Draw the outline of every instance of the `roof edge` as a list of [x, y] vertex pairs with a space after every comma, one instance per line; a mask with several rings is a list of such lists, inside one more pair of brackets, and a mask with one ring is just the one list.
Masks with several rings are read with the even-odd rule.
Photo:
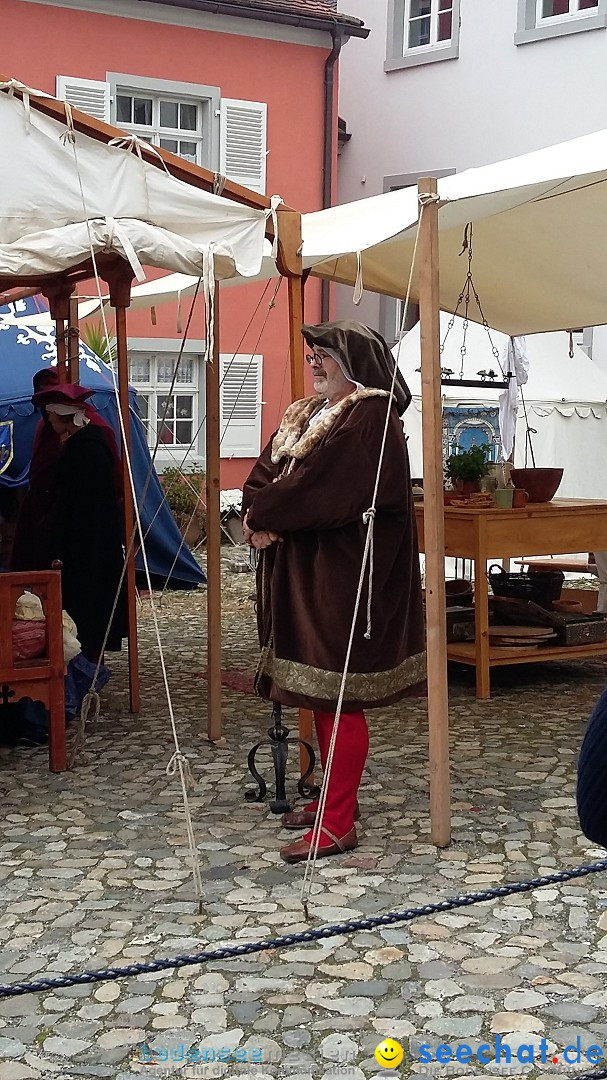
[[350, 37], [367, 38], [371, 29], [366, 27], [358, 20], [350, 21], [351, 17], [343, 16], [337, 11], [334, 18], [319, 16], [302, 16], [274, 10], [264, 7], [243, 7], [237, 3], [232, 3], [228, 0], [221, 2], [217, 0], [151, 0], [151, 2], [163, 6], [201, 11], [219, 15], [235, 16], [240, 18], [329, 32], [338, 27]]

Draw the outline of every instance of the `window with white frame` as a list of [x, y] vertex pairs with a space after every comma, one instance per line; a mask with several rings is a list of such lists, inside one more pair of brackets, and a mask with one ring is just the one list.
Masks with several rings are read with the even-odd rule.
[[453, 0], [406, 0], [405, 9], [405, 24], [404, 31], [405, 49], [410, 50], [422, 48], [431, 48], [451, 42], [453, 27]]
[[599, 0], [536, 0], [537, 6], [536, 18], [538, 26], [549, 21], [559, 20], [559, 21], [577, 17], [584, 17], [588, 11], [597, 11], [599, 6]]
[[455, 59], [459, 52], [460, 0], [388, 0], [388, 29], [387, 52], [384, 70], [390, 71], [440, 60]]
[[101, 120], [112, 123], [144, 140], [180, 156], [193, 163], [220, 173], [229, 179], [262, 194], [266, 191], [267, 103], [221, 97], [219, 87], [177, 82], [119, 73], [108, 73], [106, 81], [89, 80], [68, 76], [56, 76], [56, 95]]
[[589, 31], [602, 30], [607, 29], [607, 0], [517, 0], [517, 28], [514, 39], [514, 45], [523, 45], [527, 43]]
[[204, 117], [207, 104], [200, 100], [167, 96], [120, 89], [116, 95], [116, 125], [137, 135], [141, 138], [199, 165], [203, 164]]
[[173, 382], [178, 353], [156, 352], [146, 349], [129, 351], [129, 379], [137, 392], [137, 402], [150, 447], [154, 447], [158, 439], [159, 448], [187, 448], [194, 442], [193, 451], [196, 455], [196, 444], [198, 436], [200, 356], [193, 353], [183, 353]]

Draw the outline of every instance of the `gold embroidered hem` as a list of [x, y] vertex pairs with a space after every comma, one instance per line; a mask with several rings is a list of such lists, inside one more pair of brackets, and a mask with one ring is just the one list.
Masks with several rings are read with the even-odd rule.
[[[287, 692], [312, 698], [337, 701], [343, 674], [275, 657], [270, 647], [263, 651], [260, 661], [259, 673], [270, 677], [277, 686]], [[344, 701], [357, 700], [361, 703], [384, 700], [424, 681], [426, 677], [426, 653], [422, 652], [405, 659], [397, 667], [387, 671], [363, 673], [347, 673]]]

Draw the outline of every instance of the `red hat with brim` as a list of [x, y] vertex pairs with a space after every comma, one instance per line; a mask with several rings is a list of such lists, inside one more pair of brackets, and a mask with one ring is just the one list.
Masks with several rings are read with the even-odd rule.
[[52, 386], [33, 394], [32, 401], [36, 407], [41, 408], [51, 404], [70, 405], [83, 408], [88, 400], [92, 395], [94, 391], [86, 388], [78, 384], [62, 384], [64, 385]]

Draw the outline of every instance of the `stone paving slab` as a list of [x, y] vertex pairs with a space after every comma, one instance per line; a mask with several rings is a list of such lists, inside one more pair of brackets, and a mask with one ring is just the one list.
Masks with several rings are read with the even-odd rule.
[[[469, 1045], [470, 1052], [499, 1038], [514, 1056], [507, 1076], [570, 1075], [583, 1066], [562, 1064], [565, 1045], [607, 1048], [607, 875], [598, 876], [411, 922], [289, 949], [93, 986], [72, 987], [0, 1002], [0, 1080], [77, 1077], [281, 1077], [355, 1080], [416, 1073], [472, 1077], [499, 1073], [498, 1064], [419, 1062], [420, 1047]], [[128, 715], [125, 658], [111, 659], [114, 676], [104, 695], [101, 721], [88, 732], [85, 758], [70, 774], [50, 775], [44, 749], [0, 750], [0, 979], [7, 982], [140, 961], [307, 928], [299, 896], [304, 868], [283, 865], [277, 851], [288, 837], [266, 804], [247, 804], [246, 752], [269, 727], [269, 710], [261, 701], [229, 689], [224, 692], [225, 746], [206, 743], [205, 594], [165, 595], [159, 614], [180, 738], [197, 782], [191, 800], [205, 891], [202, 916], [197, 911], [187, 854], [180, 790], [164, 771], [173, 750], [148, 603], [141, 610], [142, 713], [138, 719]], [[441, 852], [429, 842], [426, 702], [414, 701], [370, 714], [371, 752], [361, 791], [361, 842], [356, 852], [317, 863], [310, 907], [313, 925], [429, 902], [434, 899], [565, 868], [603, 855], [579, 834], [574, 803], [575, 763], [585, 721], [604, 684], [605, 666], [597, 662], [500, 670], [491, 702], [476, 701], [469, 673], [455, 673], [451, 690], [453, 843]], [[225, 575], [224, 668], [251, 672], [256, 656], [250, 575]], [[398, 1069], [381, 1069], [373, 1053], [384, 1037], [400, 1040], [406, 1054]], [[215, 1062], [188, 1062], [202, 1046]], [[139, 1059], [153, 1053], [165, 1061], [148, 1064]], [[535, 1062], [524, 1061], [533, 1046]]]

